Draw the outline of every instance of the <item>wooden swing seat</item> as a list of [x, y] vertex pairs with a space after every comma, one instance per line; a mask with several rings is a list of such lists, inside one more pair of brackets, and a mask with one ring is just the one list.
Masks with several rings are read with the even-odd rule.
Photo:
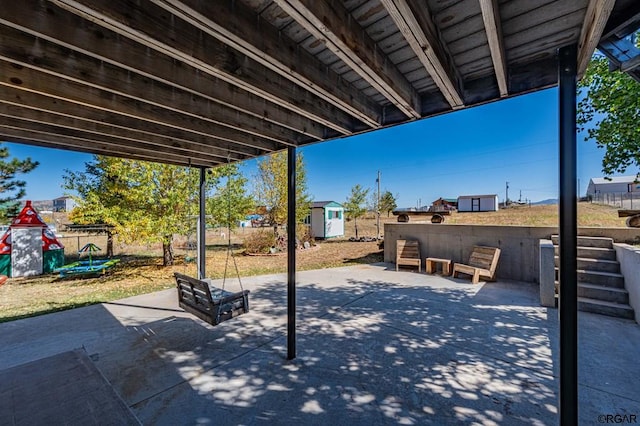
[[194, 315], [204, 321], [214, 326], [222, 322], [245, 313], [249, 311], [249, 290], [245, 290], [235, 293], [212, 287], [205, 281], [193, 278], [189, 276], [175, 272], [174, 275], [176, 279], [178, 294], [179, 306], [186, 311]]

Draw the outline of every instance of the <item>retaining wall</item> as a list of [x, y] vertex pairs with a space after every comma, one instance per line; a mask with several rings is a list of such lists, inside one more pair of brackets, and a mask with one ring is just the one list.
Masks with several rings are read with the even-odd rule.
[[[416, 239], [420, 242], [421, 258], [432, 257], [447, 258], [459, 263], [467, 262], [474, 245], [483, 245], [502, 248], [497, 270], [497, 278], [539, 283], [540, 257], [539, 239], [550, 239], [550, 235], [558, 233], [558, 227], [538, 227], [440, 224], [410, 223], [387, 223], [384, 227], [384, 258], [386, 262], [395, 262], [396, 252], [396, 239]], [[640, 229], [632, 228], [604, 228], [582, 227], [578, 229], [578, 235], [611, 237], [616, 242], [640, 241]]]
[[616, 251], [617, 259], [620, 264], [621, 272], [624, 276], [625, 280], [625, 287], [629, 294], [629, 304], [634, 309], [636, 322], [640, 324], [640, 247], [615, 243], [614, 247]]

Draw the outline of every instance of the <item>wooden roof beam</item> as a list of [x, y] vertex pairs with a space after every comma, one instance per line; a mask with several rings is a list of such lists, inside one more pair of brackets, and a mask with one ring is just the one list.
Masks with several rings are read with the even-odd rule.
[[381, 109], [350, 84], [308, 52], [286, 37], [275, 27], [263, 20], [258, 19], [254, 12], [239, 1], [218, 0], [214, 2], [194, 0], [149, 0], [225, 43], [287, 79], [322, 98], [371, 127], [376, 128], [381, 126]]
[[482, 15], [496, 78], [498, 85], [500, 96], [504, 97], [508, 96], [507, 72], [506, 57], [502, 34], [498, 3], [497, 0], [480, 0]]
[[[169, 138], [171, 142], [168, 146], [175, 146], [198, 152], [203, 150], [212, 155], [226, 159], [230, 157], [232, 161], [239, 161], [266, 153], [259, 149], [235, 145], [221, 139], [162, 125], [163, 124], [142, 120], [132, 121], [131, 117], [122, 114], [110, 113], [104, 110], [87, 106], [60, 98], [53, 97], [35, 92], [5, 85], [0, 85], [0, 103], [34, 110], [36, 114], [43, 112], [86, 122], [107, 125], [111, 127], [113, 131], [118, 131], [139, 133], [151, 139], [159, 138]], [[132, 124], [136, 125], [132, 128]]]
[[421, 118], [419, 97], [415, 90], [392, 62], [387, 60], [383, 52], [366, 33], [349, 15], [342, 2], [333, 2], [329, 3], [325, 0], [274, 0], [274, 2], [317, 39], [323, 42], [332, 52], [385, 97], [409, 118]]
[[[169, 137], [141, 132], [136, 129], [117, 127], [107, 123], [85, 120], [75, 117], [37, 109], [0, 100], [0, 117], [38, 124], [52, 125], [75, 131], [81, 131], [94, 135], [98, 138], [107, 138], [121, 141], [126, 146], [142, 148], [172, 155], [191, 156], [199, 156], [204, 160], [212, 162], [227, 162], [227, 156], [221, 155], [217, 149], [210, 151], [204, 146], [176, 141]], [[229, 157], [238, 162], [238, 156], [229, 153]]]
[[640, 55], [639, 55], [632, 58], [621, 63], [620, 68], [621, 72], [629, 72], [634, 70], [640, 67]]
[[427, 10], [419, 9], [420, 15], [415, 15], [406, 0], [380, 0], [383, 5], [389, 13], [398, 28], [447, 101], [454, 110], [463, 106], [462, 91], [448, 67], [440, 58], [447, 58], [448, 56], [432, 29], [434, 27]]
[[120, 114], [128, 117], [131, 122], [130, 126], [135, 128], [137, 120], [143, 120], [180, 130], [218, 139], [224, 143], [220, 145], [235, 152], [236, 147], [244, 147], [255, 148], [265, 152], [275, 151], [285, 148], [276, 142], [248, 134], [241, 134], [234, 130], [160, 108], [127, 98], [76, 82], [67, 80], [23, 66], [0, 61], [0, 85], [12, 87], [41, 94], [52, 97], [73, 102], [80, 108], [97, 108], [105, 113], [105, 121], [108, 121], [110, 114]]
[[191, 153], [163, 148], [145, 141], [139, 141], [129, 137], [114, 136], [84, 128], [67, 127], [64, 123], [54, 123], [36, 120], [31, 116], [26, 119], [0, 113], [0, 125], [7, 129], [21, 129], [38, 134], [51, 134], [77, 140], [91, 141], [91, 145], [111, 148], [112, 151], [133, 154], [152, 155], [160, 159], [165, 158], [171, 160], [188, 162], [188, 158], [197, 157], [200, 162], [211, 164], [218, 164], [225, 163], [226, 159], [215, 158], [202, 153]]
[[302, 135], [285, 128], [273, 125], [255, 117], [242, 115], [237, 111], [188, 92], [183, 92], [165, 84], [157, 82], [87, 56], [81, 53], [75, 53], [72, 61], [59, 57], [60, 47], [46, 40], [38, 40], [33, 36], [0, 25], [0, 59], [13, 62], [46, 73], [93, 87], [108, 92], [147, 103], [156, 107], [162, 108], [221, 126], [227, 127], [236, 131], [275, 141], [284, 145], [297, 145], [291, 141], [301, 141]]
[[150, 3], [134, 3], [123, 0], [49, 0], [54, 4], [73, 13], [156, 51], [188, 64], [201, 71], [287, 109], [324, 125], [342, 134], [350, 134], [353, 129], [353, 118], [327, 102], [294, 85], [287, 80], [286, 84], [280, 76], [251, 59], [235, 51], [223, 43], [180, 19], [175, 19], [164, 10]]
[[587, 9], [581, 31], [578, 48], [577, 76], [579, 80], [584, 74], [591, 58], [599, 42], [604, 30], [609, 17], [615, 5], [615, 0], [590, 0]]
[[212, 168], [223, 164], [214, 164], [202, 163], [195, 158], [192, 163], [189, 159], [186, 164], [184, 161], [174, 161], [170, 159], [162, 159], [155, 156], [140, 154], [127, 154], [115, 152], [109, 149], [94, 148], [89, 145], [84, 143], [78, 144], [73, 143], [60, 138], [55, 138], [55, 140], [50, 140], [44, 135], [36, 135], [31, 132], [22, 132], [7, 131], [0, 129], [0, 140], [9, 141], [22, 144], [52, 149], [56, 149], [79, 152], [96, 155], [101, 155], [132, 160], [144, 161], [186, 167], [199, 167]]
[[94, 138], [77, 135], [68, 135], [64, 129], [60, 131], [53, 129], [45, 130], [32, 127], [23, 128], [0, 123], [0, 136], [4, 140], [51, 148], [55, 148], [115, 157], [185, 166], [214, 167], [223, 163], [219, 162], [215, 163], [204, 161], [199, 156], [187, 157], [163, 154], [156, 151], [143, 151], [124, 146], [116, 146]]
[[627, 9], [624, 16], [615, 16], [611, 14], [607, 21], [607, 23], [603, 35], [601, 36], [601, 40], [605, 40], [611, 37], [622, 38], [627, 35], [630, 30], [636, 29], [640, 20], [640, 3], [636, 2], [633, 6]]
[[[115, 65], [133, 73], [171, 86], [217, 103], [223, 108], [231, 109], [254, 118], [278, 125], [318, 140], [326, 138], [328, 129], [318, 123], [275, 104], [269, 104], [267, 114], [265, 100], [234, 86], [226, 84], [219, 84], [219, 80], [168, 56], [152, 51], [146, 47], [109, 30], [89, 22], [65, 10], [38, 0], [22, 0], [18, 2], [11, 2], [0, 8], [0, 23], [7, 26], [94, 58], [107, 64]], [[47, 16], [54, 13], [57, 25], [51, 25]]]

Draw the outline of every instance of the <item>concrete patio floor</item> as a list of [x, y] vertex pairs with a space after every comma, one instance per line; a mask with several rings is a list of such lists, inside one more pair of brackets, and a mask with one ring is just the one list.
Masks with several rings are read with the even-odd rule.
[[[538, 306], [538, 285], [518, 282], [502, 282], [472, 285], [468, 281], [405, 271], [395, 272], [395, 265], [381, 264], [298, 272], [297, 359], [286, 361], [286, 275], [274, 275], [243, 278], [244, 287], [251, 290], [251, 312], [212, 328], [178, 308], [175, 289], [52, 314], [0, 324], [0, 370], [82, 347], [143, 425], [206, 424], [225, 425], [284, 424], [299, 425], [468, 424], [557, 424], [558, 382], [558, 311]], [[640, 423], [640, 366], [640, 326], [634, 322], [580, 312], [579, 317], [579, 376], [580, 424], [602, 424], [602, 415], [635, 415]], [[227, 289], [238, 290], [237, 282], [227, 282]], [[12, 409], [6, 401], [0, 403], [0, 411]]]

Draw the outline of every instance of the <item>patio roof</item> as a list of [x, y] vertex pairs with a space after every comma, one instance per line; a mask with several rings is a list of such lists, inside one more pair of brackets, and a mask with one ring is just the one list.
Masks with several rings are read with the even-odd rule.
[[579, 45], [578, 75], [582, 75], [610, 16], [623, 17], [638, 6], [629, 1], [563, 0], [498, 1], [494, 0], [352, 0], [342, 1], [282, 0], [203, 1], [197, 0], [27, 0], [4, 3], [0, 11], [0, 138], [29, 144], [176, 164], [208, 167], [390, 126], [546, 88], [558, 84], [556, 49], [573, 44]]

